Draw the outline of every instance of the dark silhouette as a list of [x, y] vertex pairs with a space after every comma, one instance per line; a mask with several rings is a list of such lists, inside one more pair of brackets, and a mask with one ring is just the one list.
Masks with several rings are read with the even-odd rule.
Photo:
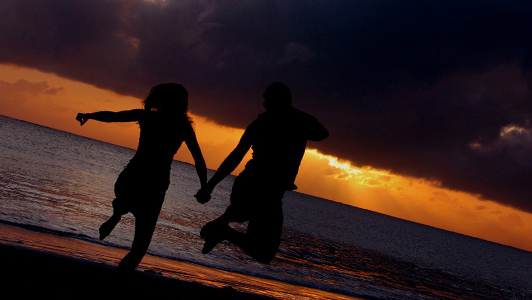
[[[291, 93], [287, 85], [277, 82], [269, 85], [263, 96], [266, 111], [248, 126], [235, 149], [228, 156], [208, 183], [198, 191], [196, 197], [201, 204], [207, 202], [214, 187], [237, 167], [249, 149], [253, 148], [253, 156], [235, 180], [230, 198], [230, 204], [222, 216], [206, 224], [202, 229], [200, 235], [206, 241], [202, 253], [207, 254], [219, 243], [226, 240], [234, 244], [256, 260], [262, 263], [269, 263], [275, 256], [280, 244], [283, 221], [282, 200], [285, 191], [297, 189], [294, 183], [305, 149], [307, 140], [319, 141], [328, 137], [328, 130], [312, 116], [293, 107]], [[246, 233], [241, 232], [229, 227], [229, 222], [243, 222], [249, 221]]]
[[116, 197], [113, 202], [113, 214], [106, 222], [102, 224], [99, 230], [101, 240], [108, 236], [120, 220], [121, 216], [130, 212], [135, 216], [135, 231], [134, 238], [130, 252], [123, 258], [118, 267], [122, 270], [134, 270], [138, 265], [148, 249], [164, 199], [169, 183], [170, 170], [173, 157], [184, 141], [193, 156], [202, 188], [206, 187], [207, 177], [206, 165], [188, 114], [188, 94], [185, 88], [181, 85], [173, 83], [165, 83], [153, 87], [144, 102], [144, 109], [115, 112], [104, 111], [92, 113], [79, 113], [76, 118], [82, 125], [90, 119], [105, 122], [138, 122], [140, 127], [140, 137], [137, 152], [119, 176], [115, 184], [115, 193]]

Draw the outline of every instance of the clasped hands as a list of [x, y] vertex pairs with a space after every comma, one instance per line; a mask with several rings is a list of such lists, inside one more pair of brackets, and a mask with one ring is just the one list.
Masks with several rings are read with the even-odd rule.
[[197, 200], [199, 203], [204, 204], [208, 202], [211, 198], [211, 196], [212, 190], [204, 187], [200, 189], [194, 196]]

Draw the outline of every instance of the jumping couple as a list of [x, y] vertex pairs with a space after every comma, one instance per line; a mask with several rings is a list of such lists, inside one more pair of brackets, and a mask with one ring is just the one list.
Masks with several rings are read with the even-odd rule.
[[[113, 202], [113, 215], [98, 229], [102, 240], [109, 235], [124, 214], [131, 212], [135, 218], [135, 233], [130, 252], [123, 258], [118, 267], [122, 270], [134, 270], [139, 264], [149, 247], [169, 183], [171, 163], [175, 154], [184, 141], [193, 157], [201, 188], [195, 196], [200, 204], [210, 201], [212, 190], [238, 166], [249, 149], [253, 149], [253, 156], [235, 180], [232, 189], [229, 206], [221, 216], [205, 225], [199, 235], [206, 241], [201, 253], [207, 254], [221, 241], [229, 241], [259, 262], [268, 263], [275, 257], [280, 244], [283, 221], [282, 200], [285, 191], [297, 189], [294, 183], [308, 140], [319, 141], [328, 137], [328, 131], [316, 118], [293, 107], [291, 92], [286, 85], [276, 82], [268, 86], [263, 95], [265, 110], [247, 128], [236, 147], [223, 162], [211, 179], [207, 181], [207, 168], [188, 114], [188, 91], [181, 85], [170, 82], [153, 87], [143, 103], [144, 108], [117, 112], [104, 111], [92, 113], [79, 113], [76, 118], [82, 126], [90, 119], [105, 122], [139, 122], [140, 136], [136, 153], [119, 176], [115, 184], [115, 198]], [[228, 223], [249, 221], [246, 232], [240, 232], [230, 227]]]

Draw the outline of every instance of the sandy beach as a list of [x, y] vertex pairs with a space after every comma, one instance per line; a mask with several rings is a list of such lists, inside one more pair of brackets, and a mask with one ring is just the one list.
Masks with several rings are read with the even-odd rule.
[[198, 283], [182, 281], [146, 272], [136, 272], [132, 274], [119, 274], [112, 266], [94, 263], [87, 261], [30, 249], [24, 247], [0, 244], [0, 261], [3, 267], [4, 281], [4, 293], [25, 299], [35, 298], [68, 299], [98, 299], [131, 298], [140, 299], [144, 298], [171, 299], [214, 299], [221, 297], [229, 299], [267, 299], [269, 298], [239, 292], [230, 287], [222, 288], [209, 287]]
[[279, 299], [359, 299], [356, 298], [305, 287], [297, 286], [263, 278], [254, 277], [148, 255], [134, 273], [123, 274], [116, 270], [116, 265], [126, 252], [125, 250], [91, 243], [75, 239], [25, 229], [0, 223], [0, 263], [5, 276], [4, 293], [25, 298], [84, 299], [109, 299], [133, 297], [139, 298], [176, 299]]
[[168, 277], [158, 274], [154, 271], [139, 271], [129, 274], [121, 274], [117, 272], [114, 266], [66, 256], [21, 246], [6, 244], [0, 244], [0, 262], [2, 266], [4, 277], [4, 293], [27, 299], [31, 298], [70, 299], [98, 299], [131, 298], [140, 299], [144, 298], [171, 299], [215, 299], [219, 297], [230, 299], [270, 299], [267, 297], [239, 292], [230, 287], [211, 287], [194, 282], [189, 282]]

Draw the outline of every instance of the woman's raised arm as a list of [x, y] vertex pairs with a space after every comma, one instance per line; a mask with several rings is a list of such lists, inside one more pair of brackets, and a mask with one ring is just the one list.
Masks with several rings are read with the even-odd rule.
[[145, 111], [141, 109], [133, 109], [135, 110], [121, 111], [119, 112], [103, 111], [91, 113], [80, 113], [76, 116], [76, 120], [80, 121], [80, 125], [84, 124], [90, 119], [102, 122], [136, 122], [143, 118]]

